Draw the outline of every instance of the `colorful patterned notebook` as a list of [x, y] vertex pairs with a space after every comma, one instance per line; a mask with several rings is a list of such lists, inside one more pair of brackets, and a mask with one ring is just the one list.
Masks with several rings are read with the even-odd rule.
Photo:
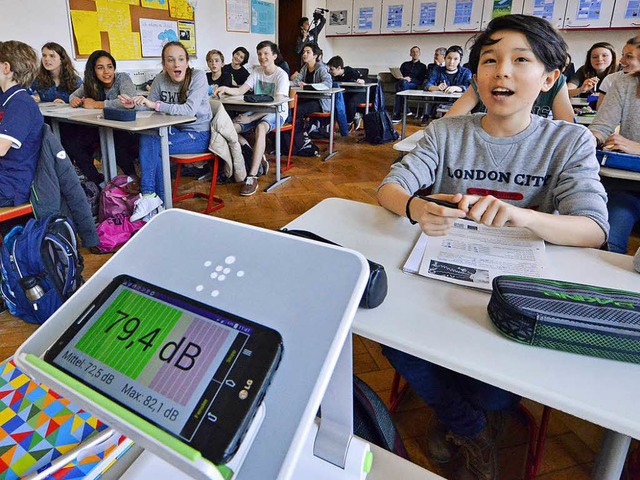
[[[108, 428], [103, 423], [45, 386], [35, 382], [17, 368], [12, 359], [0, 364], [0, 480], [15, 480], [24, 475], [46, 467], [51, 461], [73, 448], [94, 432]], [[113, 461], [113, 454], [117, 448], [121, 454], [124, 449], [123, 443], [132, 444], [126, 437], [120, 436], [117, 442], [112, 442], [106, 450], [92, 453], [80, 459], [76, 459], [49, 477], [58, 480], [67, 480], [85, 478], [89, 473], [98, 474], [105, 470]], [[105, 461], [104, 469], [95, 469], [106, 457], [112, 461]]]

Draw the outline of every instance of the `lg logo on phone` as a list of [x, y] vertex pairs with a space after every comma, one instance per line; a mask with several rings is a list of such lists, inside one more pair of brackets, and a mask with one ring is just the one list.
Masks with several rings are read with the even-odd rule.
[[209, 276], [213, 283], [210, 292], [204, 284], [198, 284], [195, 288], [196, 292], [200, 293], [205, 291], [209, 292], [212, 297], [216, 297], [220, 294], [219, 287], [219, 282], [223, 282], [231, 276], [234, 275], [239, 278], [243, 277], [246, 273], [242, 270], [238, 270], [234, 272], [232, 265], [236, 262], [236, 256], [227, 256], [224, 260], [223, 264], [214, 265], [212, 261], [208, 260], [203, 263], [203, 267], [208, 270], [211, 270]]

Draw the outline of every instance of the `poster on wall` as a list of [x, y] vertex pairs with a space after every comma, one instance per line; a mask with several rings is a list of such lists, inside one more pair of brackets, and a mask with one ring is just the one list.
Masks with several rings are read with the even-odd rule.
[[169, 9], [168, 8], [168, 4], [167, 0], [142, 0], [141, 3], [143, 7], [150, 8], [165, 10]]
[[640, 18], [640, 0], [628, 0], [627, 7], [625, 13], [625, 19], [633, 19]]
[[348, 17], [348, 10], [337, 10], [335, 11], [331, 11], [329, 17], [329, 25], [334, 26], [343, 26], [347, 25]]
[[398, 29], [402, 27], [403, 23], [403, 5], [389, 5], [387, 13], [387, 29]]
[[577, 20], [596, 20], [600, 19], [601, 11], [601, 0], [580, 0], [576, 17]]
[[553, 19], [553, 15], [555, 4], [555, 0], [535, 0], [532, 15], [551, 21]]
[[195, 23], [188, 21], [178, 21], [178, 30], [179, 38], [180, 42], [184, 45], [190, 55], [195, 55], [196, 53]]
[[373, 25], [374, 7], [363, 7], [359, 9], [358, 20], [358, 30], [373, 30]]
[[275, 34], [275, 4], [261, 0], [252, 0], [251, 7], [251, 33], [268, 34]]
[[511, 13], [512, 5], [512, 0], [494, 0], [492, 14], [492, 18], [496, 18], [500, 16], [507, 15]]
[[429, 2], [420, 4], [420, 9], [418, 27], [430, 27], [435, 26], [436, 17], [437, 9], [437, 4], [434, 2]]
[[473, 7], [473, 0], [456, 0], [455, 7], [454, 18], [453, 25], [466, 25], [470, 24], [471, 20], [471, 16]]
[[152, 19], [146, 19], [140, 18], [140, 31], [143, 57], [157, 57], [161, 56], [162, 49], [165, 43], [179, 40], [178, 29], [178, 22]]
[[250, 16], [251, 12], [250, 7], [251, 7], [250, 0], [226, 0], [226, 30], [229, 32], [235, 32], [250, 33]]

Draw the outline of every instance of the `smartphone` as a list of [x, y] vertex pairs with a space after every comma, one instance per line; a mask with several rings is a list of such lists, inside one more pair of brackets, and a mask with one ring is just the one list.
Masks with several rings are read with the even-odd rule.
[[200, 452], [205, 458], [218, 465], [226, 463], [233, 457], [265, 394], [283, 354], [282, 336], [275, 330], [126, 275], [116, 278], [87, 308], [72, 325], [45, 353], [44, 360]]

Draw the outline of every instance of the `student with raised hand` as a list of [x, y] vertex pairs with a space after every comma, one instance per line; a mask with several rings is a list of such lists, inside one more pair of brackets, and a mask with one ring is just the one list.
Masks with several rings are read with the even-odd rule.
[[[378, 201], [387, 209], [420, 225], [422, 231], [431, 236], [446, 235], [456, 219], [467, 217], [484, 225], [526, 227], [546, 241], [557, 244], [598, 248], [606, 241], [608, 229], [605, 193], [598, 176], [599, 167], [592, 138], [583, 126], [542, 118], [530, 112], [540, 91], [549, 90], [557, 79], [566, 57], [566, 43], [550, 23], [540, 18], [526, 15], [505, 15], [493, 19], [475, 41], [471, 50], [470, 63], [476, 74], [479, 96], [487, 108], [487, 113], [446, 118], [430, 123], [414, 150], [393, 166], [378, 191]], [[394, 367], [434, 411], [439, 425], [428, 434], [428, 455], [437, 462], [452, 461], [456, 449], [461, 449], [465, 463], [458, 465], [464, 478], [491, 480], [497, 478], [496, 437], [507, 414], [520, 400], [514, 394], [385, 346], [383, 352]], [[413, 194], [425, 187], [431, 187], [431, 196], [456, 204], [451, 208], [424, 201]], [[492, 192], [484, 197], [475, 192]]]
[[599, 42], [592, 45], [589, 49], [586, 56], [585, 63], [567, 83], [569, 95], [571, 97], [581, 97], [586, 98], [590, 95], [599, 91], [599, 84], [606, 76], [617, 71], [618, 67], [617, 56], [614, 48], [609, 42]]
[[[278, 50], [276, 43], [268, 41], [261, 41], [256, 48], [259, 62], [259, 66], [254, 68], [248, 79], [242, 86], [234, 88], [230, 87], [219, 87], [213, 95], [242, 95], [251, 90], [256, 94], [265, 94], [277, 98], [287, 97], [289, 92], [289, 80], [285, 72], [275, 64]], [[255, 129], [255, 140], [253, 148], [252, 164], [244, 183], [240, 191], [240, 195], [245, 196], [253, 195], [258, 189], [258, 172], [261, 165], [264, 171], [268, 170], [268, 164], [264, 156], [266, 145], [266, 135], [271, 131], [276, 129], [276, 120], [282, 126], [288, 115], [288, 106], [285, 102], [277, 115], [272, 113], [248, 113], [236, 116], [234, 120], [234, 126], [237, 132], [241, 134]]]
[[[331, 88], [333, 84], [333, 80], [326, 65], [321, 60], [323, 51], [316, 45], [305, 45], [302, 51], [302, 56], [303, 64], [299, 72], [292, 82], [294, 87], [303, 87], [308, 84], [319, 83], [324, 84], [327, 88]], [[298, 152], [304, 146], [304, 115], [316, 112], [329, 112], [331, 108], [331, 100], [328, 98], [299, 98], [297, 105], [294, 146], [294, 152]]]
[[640, 35], [629, 39], [623, 47], [620, 62], [620, 67], [623, 69], [606, 76], [600, 84], [596, 110], [598, 110], [602, 104], [606, 95], [614, 80], [623, 75], [636, 72], [640, 70], [640, 59], [637, 58], [635, 52], [635, 45], [640, 43]]
[[233, 50], [231, 63], [227, 64], [222, 67], [222, 72], [231, 75], [233, 82], [232, 86], [237, 87], [243, 85], [249, 77], [249, 71], [243, 66], [248, 63], [250, 55], [247, 49], [241, 46], [240, 46]]
[[[564, 120], [573, 124], [575, 117], [573, 107], [569, 99], [565, 76], [561, 74], [550, 89], [546, 91], [541, 91], [535, 101], [531, 112], [536, 115], [546, 118], [551, 116], [556, 120]], [[486, 108], [480, 99], [478, 95], [476, 83], [472, 76], [470, 83], [471, 88], [467, 89], [462, 96], [455, 101], [444, 117], [449, 117], [464, 115], [473, 112], [486, 112]]]
[[[461, 62], [463, 55], [463, 50], [459, 45], [455, 45], [448, 48], [445, 55], [445, 65], [435, 67], [432, 71], [430, 77], [425, 81], [424, 90], [431, 91], [441, 91], [445, 93], [456, 93], [465, 92], [469, 86], [472, 75], [470, 69], [461, 66]], [[427, 124], [436, 106], [435, 104], [431, 103], [426, 106], [422, 121]]]
[[233, 86], [233, 79], [230, 73], [224, 71], [224, 56], [221, 51], [214, 49], [208, 52], [206, 56], [206, 62], [211, 72], [206, 73], [207, 82], [210, 87], [209, 91], [211, 95], [215, 89], [222, 86], [226, 86], [230, 87]]
[[[589, 129], [595, 138], [598, 146], [604, 150], [615, 151], [640, 156], [640, 71], [620, 76], [613, 81]], [[609, 245], [609, 250], [618, 253], [627, 253], [628, 240], [634, 226], [640, 219], [640, 189], [635, 181], [607, 180], [606, 184], [609, 195], [608, 207], [610, 228]], [[635, 61], [640, 61], [640, 41], [634, 45]], [[615, 133], [617, 126], [621, 127], [619, 133]]]
[[17, 41], [0, 41], [0, 207], [19, 205], [28, 202], [30, 195], [30, 187], [34, 178], [41, 147], [44, 121], [38, 107], [27, 91], [36, 76], [38, 69], [38, 58], [35, 50], [27, 44]]
[[[121, 94], [133, 96], [136, 90], [131, 78], [125, 73], [116, 71], [116, 61], [109, 52], [102, 50], [96, 50], [89, 56], [85, 68], [83, 84], [71, 94], [69, 98], [70, 107], [92, 109], [115, 108], [122, 108], [118, 98]], [[99, 173], [94, 164], [94, 155], [95, 145], [99, 143], [99, 130], [96, 126], [74, 125], [61, 129], [62, 143], [71, 159], [88, 179], [98, 184], [102, 183], [104, 179], [103, 175]], [[114, 139], [117, 164], [126, 175], [136, 175], [134, 161], [138, 153], [138, 135], [119, 130], [114, 130]]]
[[[330, 75], [333, 77], [333, 81], [338, 83], [343, 82], [354, 82], [364, 84], [365, 80], [359, 72], [349, 66], [345, 66], [343, 59], [339, 56], [333, 56], [327, 63]], [[356, 91], [352, 91], [346, 90], [343, 95], [346, 111], [346, 121], [353, 124], [358, 105], [366, 103], [366, 92]]]
[[[162, 60], [163, 70], [154, 80], [148, 97], [122, 95], [118, 97], [122, 105], [127, 108], [141, 107], [172, 115], [195, 116], [196, 120], [191, 123], [174, 126], [169, 130], [169, 152], [173, 154], [182, 153], [201, 153], [207, 151], [210, 138], [210, 122], [212, 118], [211, 108], [209, 104], [208, 87], [205, 72], [189, 67], [189, 55], [183, 44], [178, 41], [166, 43], [162, 50]], [[141, 171], [141, 196], [135, 203], [131, 221], [142, 219], [148, 220], [158, 212], [163, 203], [164, 191], [161, 144], [160, 136], [140, 135], [139, 156]]]
[[54, 42], [48, 42], [41, 48], [41, 62], [37, 77], [32, 84], [30, 89], [33, 97], [36, 102], [45, 102], [68, 103], [70, 94], [74, 91], [82, 84], [82, 80], [75, 70], [71, 61], [64, 47]]
[[[414, 45], [410, 50], [410, 54], [411, 60], [401, 64], [400, 69], [403, 79], [397, 81], [395, 87], [396, 93], [407, 90], [416, 89], [420, 88], [425, 79], [427, 69], [426, 65], [419, 60], [420, 56], [420, 48]], [[400, 96], [396, 95], [395, 99], [393, 116], [392, 119], [394, 123], [399, 123], [402, 119], [402, 114], [403, 100]], [[408, 115], [413, 114], [409, 111]]]

